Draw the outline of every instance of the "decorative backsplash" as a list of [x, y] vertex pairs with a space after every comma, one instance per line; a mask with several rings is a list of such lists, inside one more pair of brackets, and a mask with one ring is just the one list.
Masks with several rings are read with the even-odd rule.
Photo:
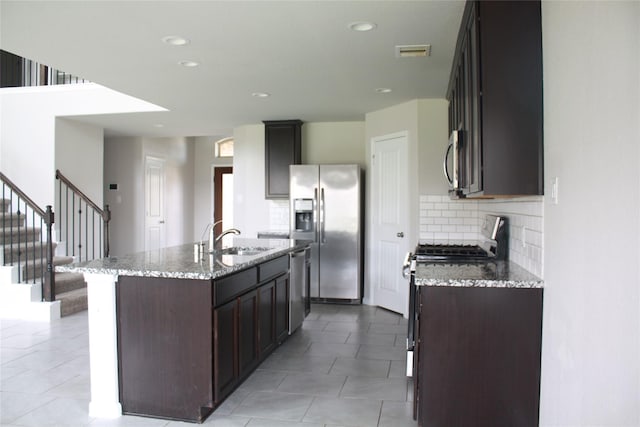
[[456, 243], [465, 240], [477, 240], [481, 238], [480, 229], [482, 219], [488, 213], [507, 216], [509, 220], [509, 259], [539, 277], [543, 278], [543, 243], [544, 239], [543, 220], [544, 205], [542, 196], [527, 197], [512, 199], [452, 200], [448, 196], [436, 195], [421, 195], [420, 200], [420, 208], [419, 221], [420, 233], [419, 238], [421, 243], [445, 242], [450, 243]]
[[273, 199], [269, 201], [269, 218], [270, 230], [275, 231], [289, 231], [289, 199]]

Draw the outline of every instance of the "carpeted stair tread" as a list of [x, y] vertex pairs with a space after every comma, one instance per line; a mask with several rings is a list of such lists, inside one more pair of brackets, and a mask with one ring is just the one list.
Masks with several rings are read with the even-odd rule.
[[25, 239], [29, 241], [39, 241], [41, 237], [41, 232], [40, 228], [28, 227], [8, 227], [6, 228], [0, 228], [0, 245], [8, 244], [13, 241], [14, 243], [18, 241], [18, 235], [21, 241]]
[[74, 258], [70, 256], [54, 256], [53, 261], [54, 266], [65, 265], [70, 264], [74, 262]]
[[55, 284], [56, 294], [59, 295], [82, 288], [86, 288], [86, 284], [84, 279], [84, 275], [80, 273], [60, 272], [55, 274]]
[[87, 288], [83, 287], [72, 291], [61, 293], [56, 295], [56, 299], [61, 302], [61, 316], [65, 316], [82, 311], [86, 310], [88, 306], [87, 297]]
[[5, 263], [12, 264], [12, 258], [14, 262], [18, 262], [18, 256], [20, 253], [20, 259], [24, 260], [25, 256], [31, 259], [43, 257], [46, 257], [46, 242], [42, 242], [38, 241], [34, 242], [21, 243], [19, 246], [17, 243], [0, 245], [0, 250], [2, 250], [4, 254]]
[[0, 228], [19, 227], [24, 227], [26, 223], [25, 220], [26, 216], [23, 214], [19, 215], [15, 213], [3, 213], [0, 210]]

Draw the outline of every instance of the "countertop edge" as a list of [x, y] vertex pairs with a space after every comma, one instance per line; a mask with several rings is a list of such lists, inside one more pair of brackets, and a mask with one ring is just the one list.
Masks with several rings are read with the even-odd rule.
[[539, 289], [544, 289], [544, 281], [517, 264], [509, 261], [502, 261], [497, 263], [487, 264], [449, 264], [431, 263], [419, 264], [415, 276], [415, 284], [419, 286], [442, 287], [467, 287], [500, 288]]
[[435, 287], [473, 287], [496, 288], [525, 288], [540, 289], [544, 288], [544, 282], [540, 280], [536, 281], [503, 280], [463, 279], [423, 279], [416, 279], [416, 285], [420, 286]]
[[181, 271], [165, 271], [158, 269], [119, 268], [117, 267], [111, 268], [103, 266], [98, 267], [90, 265], [95, 261], [105, 261], [111, 258], [105, 258], [85, 263], [56, 266], [54, 272], [62, 272], [90, 274], [100, 274], [122, 276], [164, 278], [203, 280], [210, 280], [220, 278], [251, 267], [271, 260], [295, 251], [305, 248], [310, 242], [298, 241], [288, 247], [276, 248], [270, 250], [263, 254], [249, 257], [241, 263], [227, 266], [218, 270], [197, 272]]

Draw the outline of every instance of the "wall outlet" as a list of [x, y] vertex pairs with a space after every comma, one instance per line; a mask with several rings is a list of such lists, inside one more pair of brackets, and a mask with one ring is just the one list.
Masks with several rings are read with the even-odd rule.
[[551, 199], [553, 204], [557, 205], [558, 203], [559, 182], [559, 181], [558, 177], [554, 177], [551, 182]]

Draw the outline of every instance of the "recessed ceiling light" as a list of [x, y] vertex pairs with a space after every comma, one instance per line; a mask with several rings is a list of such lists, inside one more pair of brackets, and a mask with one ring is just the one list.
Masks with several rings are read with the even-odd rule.
[[270, 96], [270, 94], [265, 92], [255, 92], [250, 95], [257, 98], [266, 98]]
[[348, 24], [348, 28], [354, 31], [363, 32], [370, 31], [376, 28], [376, 24], [370, 22], [362, 21], [356, 21], [358, 22], [353, 22]]
[[163, 128], [164, 126], [163, 124], [159, 123], [152, 125], [157, 128]]
[[167, 36], [162, 38], [162, 41], [167, 44], [174, 46], [182, 46], [190, 43], [190, 40], [187, 39], [179, 36]]
[[388, 88], [376, 88], [375, 91], [377, 93], [388, 93], [392, 92], [392, 89]]
[[191, 67], [196, 67], [200, 65], [198, 62], [189, 60], [182, 60], [177, 63], [180, 65], [186, 67], [193, 68]]

